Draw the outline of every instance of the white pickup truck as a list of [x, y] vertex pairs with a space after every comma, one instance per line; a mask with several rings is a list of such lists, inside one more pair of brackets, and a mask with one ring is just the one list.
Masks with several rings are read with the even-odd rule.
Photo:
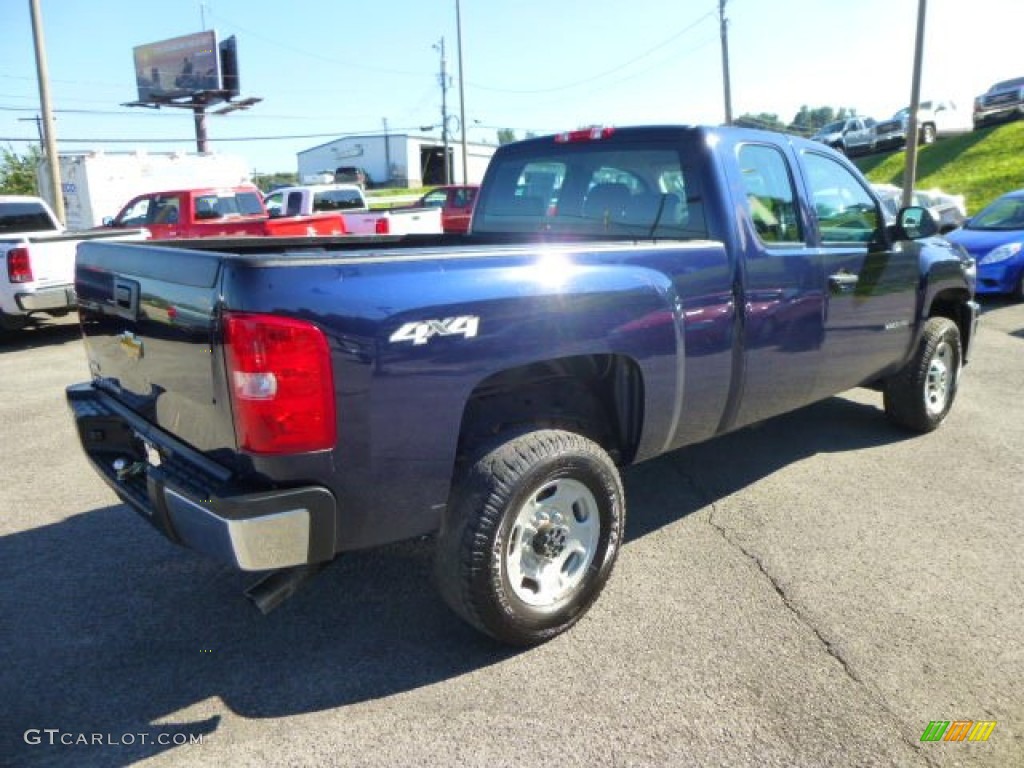
[[308, 215], [321, 212], [337, 212], [344, 218], [347, 233], [359, 235], [388, 234], [395, 235], [424, 234], [441, 234], [443, 230], [441, 209], [428, 207], [371, 210], [361, 189], [354, 184], [321, 184], [288, 187], [275, 190], [265, 197], [264, 203], [271, 217]]
[[20, 330], [40, 314], [56, 317], [65, 315], [76, 307], [76, 298], [73, 284], [77, 244], [85, 240], [110, 239], [145, 239], [148, 235], [147, 230], [66, 232], [46, 202], [37, 197], [14, 195], [0, 196], [0, 259], [4, 265], [0, 274], [0, 332]]

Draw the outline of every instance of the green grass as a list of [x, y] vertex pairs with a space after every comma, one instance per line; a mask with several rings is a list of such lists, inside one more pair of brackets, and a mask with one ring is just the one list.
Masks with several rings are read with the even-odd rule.
[[[965, 195], [969, 214], [974, 214], [994, 199], [1008, 192], [1024, 187], [1024, 120], [983, 129], [961, 136], [941, 140], [929, 146], [919, 147], [915, 189], [939, 188], [948, 193]], [[905, 149], [900, 151], [873, 155], [854, 159], [855, 163], [872, 182], [902, 185], [906, 159]]]

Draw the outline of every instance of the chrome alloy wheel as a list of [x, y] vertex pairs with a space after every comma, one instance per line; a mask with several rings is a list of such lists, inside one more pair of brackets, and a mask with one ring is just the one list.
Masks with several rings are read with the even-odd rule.
[[943, 340], [937, 347], [929, 364], [924, 392], [926, 410], [933, 415], [939, 415], [945, 411], [951, 392], [951, 387], [955, 386], [957, 373], [955, 369], [955, 354], [951, 345]]
[[546, 483], [528, 498], [516, 516], [505, 547], [503, 562], [510, 586], [516, 596], [530, 606], [540, 607], [553, 605], [571, 593], [579, 586], [592, 562], [598, 546], [601, 525], [598, 505], [594, 495], [586, 485], [571, 478], [559, 478]]

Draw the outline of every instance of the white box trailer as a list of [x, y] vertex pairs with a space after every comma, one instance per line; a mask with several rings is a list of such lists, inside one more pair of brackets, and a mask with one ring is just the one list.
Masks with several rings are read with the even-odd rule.
[[[252, 175], [246, 160], [237, 156], [172, 152], [164, 153], [91, 151], [93, 152], [59, 153], [60, 175], [67, 220], [65, 224], [70, 231], [101, 226], [105, 217], [113, 217], [132, 198], [141, 194], [165, 190], [199, 187], [230, 187], [251, 182]], [[41, 196], [51, 200], [46, 160], [40, 163], [37, 174]]]

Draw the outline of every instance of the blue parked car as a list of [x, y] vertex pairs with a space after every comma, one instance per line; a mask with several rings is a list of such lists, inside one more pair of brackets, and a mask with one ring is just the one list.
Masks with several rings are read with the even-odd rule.
[[1024, 301], [1024, 189], [1007, 194], [997, 199], [965, 223], [964, 227], [946, 235], [947, 240], [962, 246], [976, 259], [978, 267], [977, 294], [1005, 293], [1010, 294], [1018, 301]]

